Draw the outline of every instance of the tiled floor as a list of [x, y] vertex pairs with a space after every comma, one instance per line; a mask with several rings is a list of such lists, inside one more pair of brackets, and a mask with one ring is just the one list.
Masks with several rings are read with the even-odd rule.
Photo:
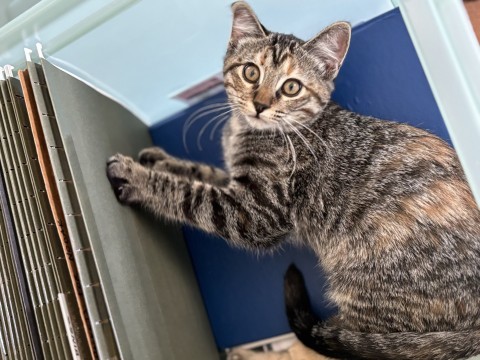
[[468, 1], [464, 1], [465, 6], [469, 15], [475, 31], [476, 35], [480, 43], [480, 0], [473, 0]]

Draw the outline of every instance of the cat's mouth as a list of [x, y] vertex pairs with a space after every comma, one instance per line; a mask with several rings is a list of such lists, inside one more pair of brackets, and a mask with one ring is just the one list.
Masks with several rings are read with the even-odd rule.
[[247, 118], [249, 118], [249, 120], [253, 122], [255, 121], [257, 122], [268, 123], [270, 122], [266, 116], [261, 114], [255, 114], [251, 115], [247, 115]]
[[270, 128], [275, 127], [275, 122], [273, 121], [268, 117], [262, 114], [254, 114], [250, 115], [245, 115], [245, 117], [247, 121], [252, 127], [262, 129]]
[[246, 114], [247, 118], [248, 117], [254, 121], [254, 120], [258, 121], [269, 122], [269, 116], [268, 116], [265, 114], [261, 113], [257, 113], [253, 112], [253, 113]]

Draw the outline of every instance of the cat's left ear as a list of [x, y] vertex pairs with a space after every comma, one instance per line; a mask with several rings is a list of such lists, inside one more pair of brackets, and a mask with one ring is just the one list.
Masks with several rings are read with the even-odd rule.
[[347, 22], [336, 22], [320, 32], [320, 33], [303, 45], [306, 50], [318, 58], [324, 66], [324, 75], [328, 80], [332, 80], [336, 77], [348, 50], [350, 44], [351, 32], [351, 25]]
[[238, 1], [232, 4], [233, 19], [232, 30], [230, 40], [230, 45], [236, 45], [241, 38], [248, 37], [259, 37], [257, 38], [265, 37], [267, 32], [266, 30], [260, 22], [251, 8], [246, 2], [242, 1]]

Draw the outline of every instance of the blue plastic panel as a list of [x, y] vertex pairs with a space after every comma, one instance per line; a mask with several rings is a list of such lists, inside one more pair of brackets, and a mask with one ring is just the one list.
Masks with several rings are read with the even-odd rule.
[[[322, 296], [325, 285], [313, 254], [308, 249], [298, 249], [287, 246], [273, 255], [260, 256], [230, 248], [220, 239], [213, 238], [188, 227], [184, 231], [203, 297], [218, 346], [224, 348], [289, 332], [284, 312], [282, 284], [283, 275], [289, 263], [293, 261], [299, 265], [306, 276], [307, 285], [311, 292], [316, 310], [324, 317], [335, 310], [327, 307]], [[396, 9], [354, 29], [351, 48], [337, 81], [334, 99], [342, 105], [360, 113], [405, 122], [427, 129], [448, 140], [448, 134], [400, 14]], [[182, 140], [182, 130], [185, 120], [194, 112], [207, 104], [225, 101], [225, 94], [219, 94], [198, 105], [176, 115], [161, 124], [150, 128], [154, 142], [175, 155], [221, 166], [220, 131], [216, 132], [210, 141], [210, 132], [215, 123], [210, 124], [200, 140], [202, 151], [197, 146], [198, 136], [202, 128], [216, 113], [200, 119], [192, 126], [187, 135], [188, 153], [184, 147]]]
[[354, 29], [350, 49], [336, 82], [336, 89], [333, 98], [344, 107], [362, 114], [407, 123], [430, 131], [450, 142], [448, 133], [417, 55], [402, 18], [399, 10], [395, 9]]

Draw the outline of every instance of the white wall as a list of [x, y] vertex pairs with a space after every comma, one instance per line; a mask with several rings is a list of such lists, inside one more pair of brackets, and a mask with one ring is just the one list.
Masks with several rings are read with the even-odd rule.
[[[61, 32], [67, 20], [57, 26], [52, 22], [47, 32], [37, 31], [34, 38], [43, 42], [46, 53], [51, 56], [52, 61], [92, 83], [137, 113], [146, 123], [151, 124], [185, 107], [183, 103], [169, 99], [169, 95], [177, 91], [220, 71], [231, 22], [230, 1], [165, 0], [141, 0], [55, 53], [48, 52], [48, 43], [52, 32]], [[250, 3], [266, 27], [275, 31], [291, 33], [303, 38], [308, 38], [333, 21], [346, 20], [355, 25], [394, 8], [390, 0], [261, 0], [251, 0]], [[75, 12], [84, 15], [89, 8], [96, 9], [103, 0], [86, 0], [67, 15], [63, 15], [63, 20], [75, 17]]]
[[0, 27], [4, 25], [39, 2], [41, 0], [0, 0]]

